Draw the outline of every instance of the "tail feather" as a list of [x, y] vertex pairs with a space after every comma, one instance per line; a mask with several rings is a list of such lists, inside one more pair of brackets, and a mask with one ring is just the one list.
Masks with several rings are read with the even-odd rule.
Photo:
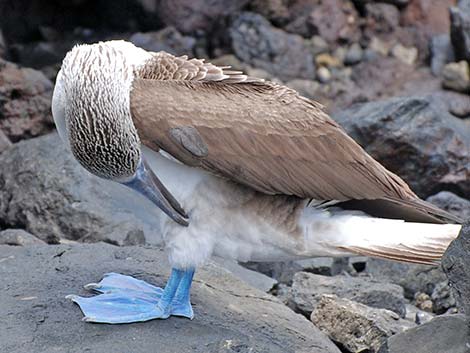
[[367, 228], [363, 229], [363, 236], [354, 237], [349, 237], [349, 245], [339, 246], [345, 251], [349, 251], [357, 254], [388, 259], [392, 260], [423, 264], [437, 264], [441, 259], [444, 253], [452, 240], [456, 238], [461, 227], [460, 225], [454, 225], [411, 223], [393, 220], [375, 219], [375, 226], [370, 227], [375, 230], [381, 223], [383, 227], [391, 227], [385, 230], [386, 235], [385, 237], [375, 234], [367, 233]]
[[424, 264], [438, 264], [452, 240], [456, 238], [461, 228], [460, 224], [439, 224], [406, 222], [402, 220], [376, 218], [350, 211], [326, 211], [322, 212], [307, 210], [303, 216], [302, 224], [306, 225], [305, 234], [309, 254], [319, 256], [342, 256], [353, 254], [375, 257], [405, 262]]

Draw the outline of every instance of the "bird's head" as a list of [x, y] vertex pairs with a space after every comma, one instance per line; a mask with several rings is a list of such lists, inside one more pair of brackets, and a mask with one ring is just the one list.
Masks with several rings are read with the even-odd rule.
[[150, 54], [123, 40], [102, 43], [76, 46], [67, 54], [57, 77], [52, 103], [52, 111], [58, 132], [62, 139], [70, 148], [74, 156], [82, 166], [90, 172], [102, 178], [119, 182], [141, 193], [153, 202], [178, 224], [188, 225], [187, 216], [179, 204], [151, 170], [142, 156], [139, 136], [133, 123], [130, 108], [130, 95], [135, 69], [149, 58]]

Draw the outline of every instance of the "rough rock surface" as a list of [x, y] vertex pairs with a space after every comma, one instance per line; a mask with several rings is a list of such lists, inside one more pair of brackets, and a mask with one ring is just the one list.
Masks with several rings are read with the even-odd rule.
[[174, 27], [168, 27], [159, 31], [153, 32], [144, 32], [146, 33], [139, 32], [132, 35], [129, 39], [133, 44], [146, 50], [156, 52], [161, 51], [165, 51], [174, 55], [185, 55], [192, 56], [196, 40], [193, 37], [181, 35]]
[[403, 287], [405, 292], [405, 297], [409, 299], [414, 299], [416, 293], [424, 293], [431, 295], [435, 288], [437, 283], [441, 283], [447, 279], [441, 268], [434, 266], [409, 264], [385, 260], [371, 258], [367, 260], [366, 271], [369, 274], [375, 279], [379, 281], [394, 283]]
[[44, 242], [37, 238], [33, 235], [21, 229], [7, 229], [0, 232], [0, 245], [12, 245], [19, 246], [32, 245], [45, 244]]
[[454, 48], [457, 59], [465, 60], [470, 61], [470, 0], [458, 0], [458, 6], [450, 7], [451, 32], [451, 38]]
[[296, 272], [291, 290], [290, 302], [292, 302], [295, 309], [303, 313], [310, 314], [318, 305], [323, 295], [328, 294], [333, 294], [341, 298], [349, 299], [372, 307], [386, 309], [393, 311], [402, 317], [406, 315], [405, 299], [402, 287], [393, 284], [375, 281], [365, 277], [336, 276], [332, 277], [317, 275], [305, 272]]
[[199, 30], [206, 31], [214, 30], [214, 25], [225, 17], [235, 12], [248, 3], [248, 0], [214, 0], [210, 1], [200, 0], [163, 0], [156, 2], [157, 6], [156, 10], [162, 22], [168, 25], [174, 26], [175, 28], [184, 33], [194, 32]]
[[141, 244], [145, 242], [156, 243], [160, 242], [160, 235], [154, 231], [158, 228], [154, 220], [154, 212], [158, 211], [137, 194], [117, 184], [101, 180], [86, 172], [73, 158], [65, 147], [56, 133], [12, 145], [8, 152], [0, 155], [0, 224], [0, 228], [22, 228], [49, 243], [56, 243], [62, 238], [87, 242], [105, 241], [119, 245], [130, 245]]
[[51, 100], [53, 88], [52, 82], [47, 79], [42, 72], [27, 68], [20, 68], [16, 65], [0, 59], [0, 129], [9, 137], [12, 142], [40, 135], [52, 129]]
[[339, 122], [358, 143], [365, 147], [368, 152], [385, 166], [399, 175], [407, 181], [415, 192], [422, 197], [426, 197], [437, 192], [436, 188], [451, 188], [457, 191], [460, 196], [470, 197], [470, 127], [461, 120], [453, 116], [439, 106], [433, 105], [429, 99], [416, 97], [409, 98], [396, 98], [365, 104], [358, 104], [334, 115], [335, 120]]
[[459, 235], [450, 245], [444, 255], [442, 261], [442, 267], [448, 278], [458, 305], [467, 315], [470, 315], [470, 232], [470, 222], [466, 222], [463, 226]]
[[373, 353], [377, 352], [387, 338], [397, 333], [402, 332], [414, 326], [411, 322], [401, 319], [396, 313], [383, 309], [371, 308], [365, 305], [349, 300], [329, 295], [324, 295], [316, 309], [312, 312], [311, 319], [314, 324], [324, 332], [328, 334], [331, 339], [339, 343], [350, 352], [360, 352], [367, 351]]
[[470, 67], [467, 61], [463, 60], [457, 63], [450, 63], [444, 66], [442, 73], [443, 79], [443, 87], [449, 89], [464, 93], [470, 93]]
[[64, 298], [68, 293], [87, 294], [81, 287], [91, 281], [98, 281], [104, 273], [112, 271], [132, 275], [163, 287], [169, 273], [169, 267], [164, 253], [156, 248], [129, 247], [119, 248], [104, 244], [21, 247], [0, 246], [0, 276], [2, 280], [2, 289], [0, 293], [0, 351], [9, 353], [56, 352], [80, 353], [90, 351], [98, 353], [119, 352], [147, 353], [155, 351], [166, 353], [202, 352], [277, 353], [340, 353], [328, 338], [303, 317], [294, 313], [273, 297], [250, 287], [235, 278], [222, 268], [212, 263], [197, 270], [192, 290], [192, 301], [195, 312], [195, 320], [175, 318], [128, 325], [89, 324], [81, 321], [82, 314], [77, 306]]
[[11, 146], [11, 142], [8, 137], [4, 134], [2, 130], [0, 130], [0, 153], [1, 153], [5, 150]]
[[446, 191], [442, 191], [435, 195], [428, 197], [426, 200], [441, 208], [460, 217], [461, 219], [465, 220], [470, 219], [470, 201], [466, 199], [460, 197], [450, 192]]
[[311, 79], [315, 77], [315, 68], [313, 62], [313, 56], [303, 38], [298, 35], [292, 34], [288, 34], [281, 30], [274, 28], [265, 18], [258, 14], [248, 12], [244, 12], [235, 20], [230, 29], [230, 33], [233, 49], [236, 55], [243, 61], [253, 66], [266, 70], [282, 79], [288, 80], [294, 78], [300, 78]]
[[379, 353], [402, 353], [406, 352], [421, 353], [468, 353], [470, 346], [470, 332], [464, 315], [449, 315], [435, 318], [429, 322], [396, 335], [389, 338], [384, 346], [380, 349]]

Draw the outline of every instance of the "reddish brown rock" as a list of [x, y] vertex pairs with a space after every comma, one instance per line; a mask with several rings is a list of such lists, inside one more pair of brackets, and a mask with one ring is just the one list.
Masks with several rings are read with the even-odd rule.
[[0, 127], [13, 143], [22, 139], [41, 135], [52, 130], [53, 126], [53, 122], [51, 112], [51, 100], [53, 89], [53, 85], [51, 81], [46, 78], [42, 72], [27, 68], [20, 68], [16, 65], [0, 59]]
[[450, 28], [449, 7], [455, 5], [456, 0], [411, 0], [409, 4], [402, 13], [402, 24], [406, 26], [410, 26], [419, 27], [430, 39], [430, 36], [443, 33], [448, 33]]
[[317, 0], [297, 0], [292, 2], [289, 10], [290, 22], [284, 27], [287, 31], [299, 34], [305, 37], [310, 37], [315, 34], [319, 35], [330, 43], [337, 42], [338, 40], [347, 41], [355, 41], [359, 38], [360, 34], [358, 30], [358, 14], [351, 2], [336, 0], [325, 1]]

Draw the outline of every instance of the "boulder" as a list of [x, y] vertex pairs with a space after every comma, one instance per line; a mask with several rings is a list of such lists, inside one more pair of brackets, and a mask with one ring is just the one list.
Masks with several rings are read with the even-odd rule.
[[470, 200], [465, 199], [458, 196], [453, 193], [446, 191], [442, 191], [437, 194], [431, 196], [426, 199], [428, 202], [432, 203], [440, 208], [445, 210], [458, 216], [464, 220], [470, 219]]
[[210, 1], [198, 0], [162, 0], [156, 2], [156, 12], [158, 13], [160, 20], [168, 26], [173, 26], [183, 33], [194, 33], [198, 31], [210, 32], [219, 23], [226, 17], [238, 11], [247, 4], [250, 0], [214, 0]]
[[341, 353], [331, 341], [305, 318], [294, 313], [274, 297], [248, 286], [215, 263], [210, 263], [197, 270], [192, 288], [192, 301], [195, 313], [194, 321], [173, 317], [166, 320], [156, 320], [135, 324], [111, 325], [86, 323], [80, 320], [83, 316], [79, 308], [64, 297], [69, 294], [90, 295], [81, 287], [86, 283], [99, 281], [104, 273], [113, 271], [134, 276], [159, 286], [164, 286], [170, 271], [164, 252], [157, 248], [131, 247], [120, 248], [101, 243], [50, 246], [20, 247], [0, 246], [0, 276], [2, 280], [2, 289], [0, 293], [0, 318], [0, 337], [2, 351], [11, 353], [56, 352], [80, 353], [90, 351], [97, 353], [124, 352], [145, 353], [157, 351], [161, 353], [184, 352], [295, 353]]
[[315, 77], [315, 69], [313, 56], [307, 44], [303, 38], [298, 35], [285, 33], [285, 32], [272, 26], [265, 18], [258, 14], [248, 12], [244, 12], [234, 21], [229, 31], [232, 42], [232, 46], [235, 53], [242, 61], [254, 67], [263, 69], [280, 78], [286, 80], [297, 78], [312, 79]]
[[431, 70], [434, 76], [438, 76], [440, 75], [445, 65], [450, 62], [454, 61], [455, 57], [453, 48], [448, 34], [441, 34], [432, 37], [429, 44], [430, 58]]
[[458, 307], [468, 315], [470, 315], [470, 232], [470, 221], [463, 225], [460, 235], [453, 241], [451, 243], [445, 253], [442, 260], [442, 267], [447, 276], [453, 291]]
[[390, 337], [384, 345], [380, 349], [379, 353], [402, 353], [406, 352], [421, 353], [468, 353], [470, 345], [470, 332], [463, 315], [448, 315], [436, 317], [429, 322], [396, 335]]
[[373, 279], [383, 282], [387, 282], [397, 284], [404, 288], [404, 293], [406, 298], [411, 300], [414, 299], [417, 293], [424, 293], [431, 295], [436, 287], [437, 284], [447, 280], [443, 270], [436, 266], [420, 265], [403, 263], [385, 260], [371, 258], [367, 260], [366, 271]]
[[129, 39], [133, 44], [146, 50], [157, 52], [162, 50], [177, 56], [184, 55], [192, 56], [194, 48], [196, 42], [195, 38], [189, 36], [185, 36], [180, 33], [173, 27], [168, 27], [159, 31], [153, 32], [139, 32], [132, 35]]
[[86, 172], [75, 160], [63, 144], [56, 133], [17, 143], [6, 152], [0, 155], [0, 217], [2, 226], [12, 228], [22, 228], [49, 243], [56, 243], [63, 239], [91, 242], [104, 241], [117, 245], [134, 245], [146, 242], [157, 243], [161, 241], [154, 215], [159, 211], [144, 198], [119, 184], [102, 180]]
[[0, 245], [10, 245], [19, 246], [32, 245], [45, 244], [43, 241], [37, 238], [33, 235], [21, 229], [7, 229], [0, 232]]
[[4, 134], [2, 130], [0, 130], [0, 154], [12, 145], [12, 144], [8, 137]]
[[0, 59], [0, 128], [9, 138], [13, 143], [21, 139], [29, 138], [43, 134], [51, 130], [53, 126], [53, 122], [51, 112], [51, 101], [53, 89], [53, 85], [51, 81], [45, 77], [43, 73], [29, 68], [20, 68], [14, 64]]
[[311, 318], [312, 322], [332, 339], [350, 352], [365, 352], [376, 353], [388, 337], [406, 330], [416, 325], [401, 318], [397, 314], [388, 310], [372, 308], [362, 304], [349, 300], [330, 295], [324, 295], [321, 299], [318, 305], [312, 313]]
[[333, 294], [339, 297], [348, 299], [376, 308], [381, 308], [390, 310], [404, 318], [406, 314], [405, 300], [404, 295], [403, 288], [397, 285], [389, 283], [379, 282], [366, 277], [335, 276], [331, 277], [323, 276], [305, 272], [299, 272], [295, 274], [292, 286], [290, 302], [292, 303], [296, 310], [308, 315], [318, 306], [321, 299], [325, 294]]
[[454, 6], [450, 7], [449, 11], [450, 13], [451, 29], [450, 31], [451, 39], [455, 52], [457, 59], [470, 61], [470, 0], [458, 0], [458, 6]]
[[429, 98], [421, 97], [411, 97], [409, 98], [396, 98], [364, 104], [357, 104], [333, 116], [360, 145], [383, 165], [403, 178], [417, 194], [424, 198], [444, 189], [453, 188], [459, 195], [470, 197], [470, 126], [447, 112], [442, 106], [433, 103]]

